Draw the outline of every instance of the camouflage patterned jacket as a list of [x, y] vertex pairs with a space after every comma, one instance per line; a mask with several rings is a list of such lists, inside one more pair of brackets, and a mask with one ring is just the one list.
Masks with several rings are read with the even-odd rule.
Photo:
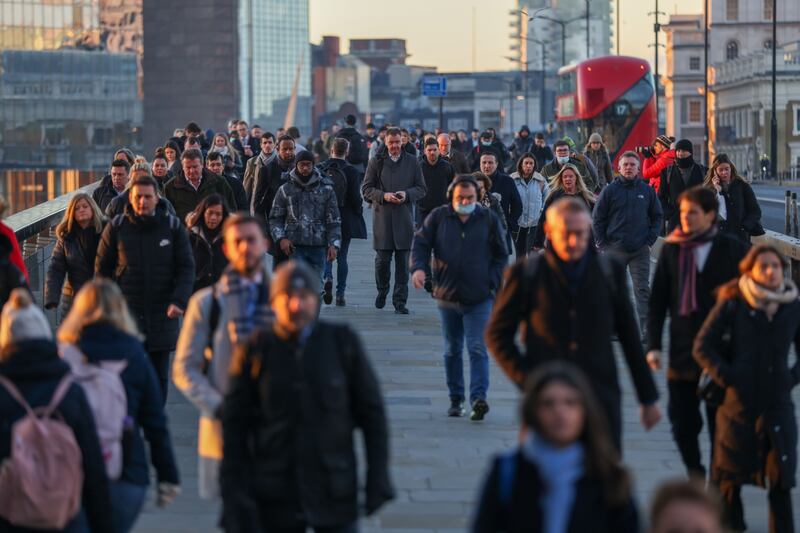
[[277, 244], [286, 237], [296, 246], [339, 246], [341, 238], [341, 221], [335, 193], [331, 185], [327, 184], [316, 169], [308, 181], [303, 183], [294, 169], [289, 174], [289, 180], [281, 186], [276, 195], [269, 217], [270, 232]]

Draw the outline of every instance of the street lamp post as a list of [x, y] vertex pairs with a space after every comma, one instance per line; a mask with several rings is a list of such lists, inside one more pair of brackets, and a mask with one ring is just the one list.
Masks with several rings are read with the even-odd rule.
[[709, 0], [704, 0], [704, 110], [705, 114], [704, 137], [704, 159], [707, 165], [710, 163], [709, 157], [710, 153], [709, 146], [710, 142], [709, 127], [709, 108], [708, 110], [709, 99], [708, 95], [709, 89], [708, 48], [709, 49]]
[[566, 64], [566, 26], [571, 23], [579, 21], [586, 20], [587, 26], [586, 38], [587, 58], [588, 60], [589, 44], [589, 33], [588, 29], [589, 17], [588, 8], [589, 4], [587, 0], [586, 4], [587, 8], [587, 13], [583, 16], [565, 20], [554, 18], [538, 14], [540, 10], [536, 12], [533, 16], [529, 18], [529, 22], [535, 19], [543, 19], [560, 25], [562, 30], [561, 45], [561, 60], [562, 66]]
[[540, 121], [544, 124], [545, 112], [545, 101], [546, 79], [547, 49], [547, 45], [545, 42], [532, 38], [526, 37], [525, 40], [541, 46], [541, 65], [540, 88]]
[[770, 127], [770, 135], [771, 139], [770, 148], [770, 171], [773, 178], [777, 178], [777, 156], [778, 158], [777, 142], [778, 130], [777, 132], [776, 101], [776, 67], [777, 45], [777, 4], [776, 0], [772, 0], [772, 68], [771, 91], [771, 105], [772, 109]]
[[589, 6], [590, 0], [586, 0], [585, 4], [586, 4], [585, 16], [586, 26], [586, 58], [589, 59], [590, 57], [590, 4]]

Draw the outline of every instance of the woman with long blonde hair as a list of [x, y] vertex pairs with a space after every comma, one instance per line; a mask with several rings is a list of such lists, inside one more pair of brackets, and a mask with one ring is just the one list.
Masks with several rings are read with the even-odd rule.
[[562, 167], [559, 172], [550, 178], [549, 187], [549, 193], [545, 199], [537, 225], [535, 234], [532, 244], [533, 250], [539, 250], [543, 248], [545, 244], [544, 223], [547, 209], [558, 199], [564, 197], [575, 197], [581, 200], [587, 207], [590, 213], [592, 212], [597, 199], [594, 194], [590, 192], [585, 184], [577, 167], [570, 163], [566, 163]]
[[68, 345], [78, 348], [87, 363], [98, 365], [111, 361], [125, 363], [120, 376], [125, 389], [128, 415], [125, 420], [122, 439], [124, 452], [122, 472], [118, 478], [108, 481], [115, 531], [126, 533], [132, 529], [143, 506], [149, 481], [148, 462], [142, 435], [142, 430], [149, 444], [151, 462], [156, 471], [158, 503], [160, 507], [167, 504], [179, 493], [179, 477], [164, 410], [159, 382], [142, 343], [142, 339], [122, 293], [115, 283], [106, 279], [96, 279], [86, 283], [77, 294], [72, 309], [58, 330], [57, 337], [65, 351]]
[[227, 136], [221, 133], [217, 133], [213, 138], [211, 147], [210, 147], [209, 152], [215, 152], [220, 153], [224, 156], [229, 156], [236, 167], [242, 166], [239, 152], [233, 146], [230, 142]]
[[60, 300], [62, 313], [65, 314], [69, 312], [73, 297], [80, 289], [82, 285], [93, 277], [96, 252], [105, 223], [105, 219], [96, 203], [88, 193], [80, 192], [71, 197], [63, 218], [55, 230], [57, 241], [53, 249], [45, 280], [45, 309], [56, 309]]

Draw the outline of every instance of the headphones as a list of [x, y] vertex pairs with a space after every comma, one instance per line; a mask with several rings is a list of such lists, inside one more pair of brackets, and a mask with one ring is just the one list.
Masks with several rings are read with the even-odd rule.
[[465, 184], [471, 184], [475, 189], [476, 193], [480, 193], [480, 187], [477, 180], [470, 174], [461, 174], [456, 177], [450, 184], [447, 189], [446, 193], [446, 197], [448, 201], [452, 202], [452, 195], [454, 190], [458, 185]]

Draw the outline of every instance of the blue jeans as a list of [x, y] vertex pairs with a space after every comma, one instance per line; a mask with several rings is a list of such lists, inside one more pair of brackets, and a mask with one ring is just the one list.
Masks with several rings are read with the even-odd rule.
[[491, 311], [493, 302], [491, 298], [482, 303], [468, 306], [439, 301], [438, 306], [441, 317], [445, 348], [444, 358], [447, 384], [450, 396], [463, 399], [465, 390], [464, 386], [462, 353], [465, 337], [470, 361], [470, 404], [478, 399], [486, 399], [489, 377], [489, 367], [488, 354], [484, 339], [484, 330]]
[[[351, 239], [341, 239], [341, 246], [338, 252], [336, 261], [337, 263], [336, 290], [336, 295], [344, 295], [346, 287], [346, 282], [348, 274], [348, 266], [347, 257]], [[326, 260], [324, 270], [324, 279], [333, 279], [333, 275], [332, 273], [333, 267], [332, 262]]]
[[116, 533], [126, 533], [133, 529], [133, 527], [142, 509], [147, 492], [147, 486], [143, 485], [138, 485], [122, 481], [113, 481], [109, 483], [109, 488], [114, 525]]
[[303, 261], [315, 271], [319, 277], [321, 282], [327, 251], [326, 247], [314, 246], [296, 246], [295, 251], [290, 258], [299, 261]]

